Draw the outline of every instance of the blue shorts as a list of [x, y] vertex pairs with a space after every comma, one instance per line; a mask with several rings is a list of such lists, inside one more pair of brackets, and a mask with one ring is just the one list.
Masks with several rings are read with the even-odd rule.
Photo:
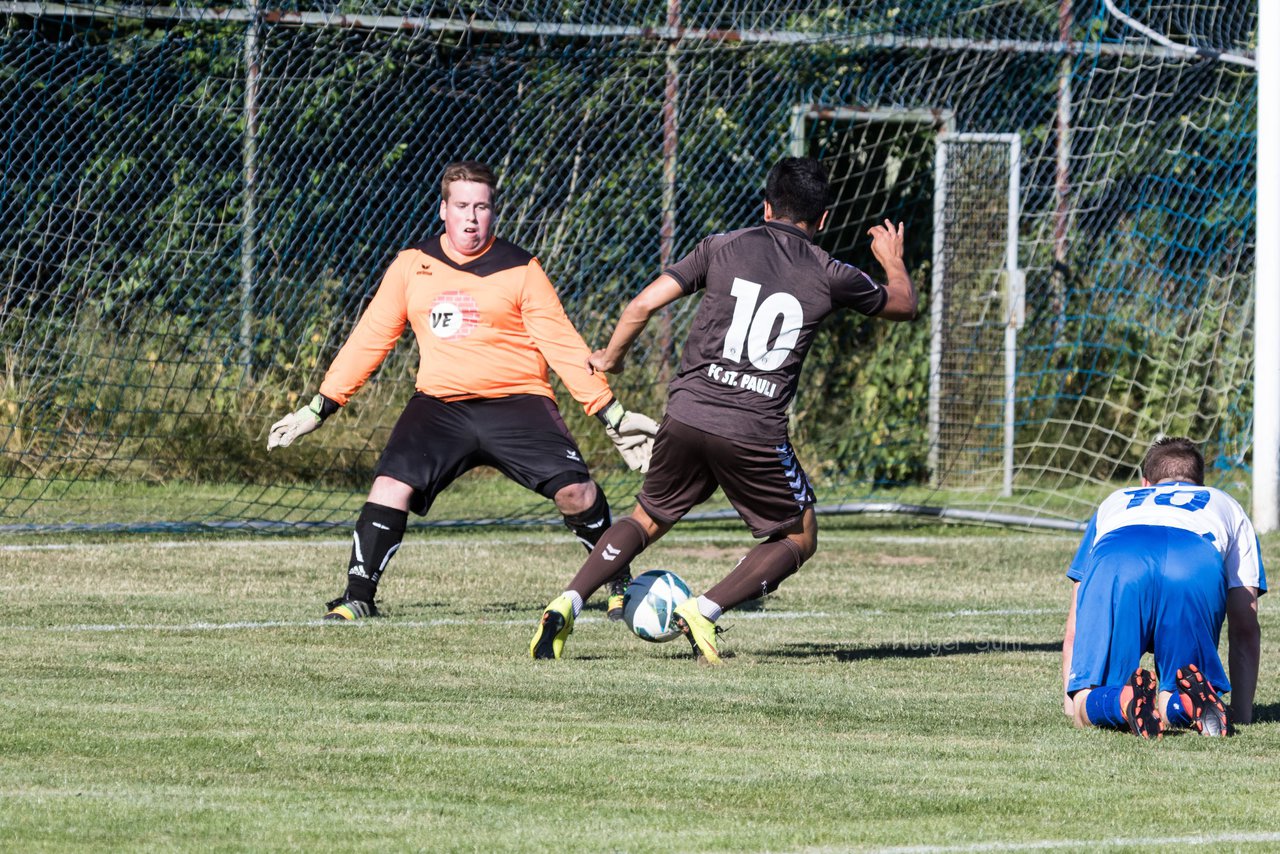
[[1226, 592], [1221, 555], [1213, 545], [1194, 532], [1163, 526], [1130, 526], [1108, 533], [1094, 547], [1078, 590], [1072, 667], [1067, 686], [1068, 692], [1105, 685], [1123, 685], [1138, 666], [1143, 653], [1153, 652], [1161, 690], [1176, 690], [1176, 670], [1194, 662], [1220, 694], [1231, 690], [1217, 648], [1226, 608]]

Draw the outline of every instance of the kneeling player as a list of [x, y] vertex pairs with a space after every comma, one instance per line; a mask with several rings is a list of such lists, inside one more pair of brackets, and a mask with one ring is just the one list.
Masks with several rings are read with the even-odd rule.
[[[1204, 461], [1197, 447], [1187, 439], [1170, 438], [1155, 442], [1142, 463], [1142, 486], [1119, 490], [1104, 500], [1091, 520], [1067, 575], [1074, 583], [1063, 648], [1064, 710], [1077, 726], [1126, 727], [1143, 738], [1159, 737], [1167, 727], [1193, 727], [1204, 735], [1228, 735], [1230, 718], [1220, 696], [1231, 691], [1230, 717], [1237, 723], [1251, 722], [1260, 646], [1256, 600], [1267, 588], [1254, 528], [1240, 505], [1226, 493], [1203, 485]], [[1224, 616], [1228, 621], [1230, 681], [1216, 650]], [[1154, 657], [1158, 675], [1140, 667], [1141, 656], [1149, 651]]]

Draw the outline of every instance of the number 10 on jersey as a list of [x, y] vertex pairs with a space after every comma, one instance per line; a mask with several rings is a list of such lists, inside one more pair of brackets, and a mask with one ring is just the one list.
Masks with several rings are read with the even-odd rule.
[[[796, 346], [803, 323], [803, 308], [793, 295], [783, 292], [774, 293], [760, 303], [761, 285], [741, 278], [734, 278], [730, 293], [736, 301], [731, 322], [726, 334], [722, 354], [724, 360], [734, 363], [741, 363], [744, 353], [755, 368], [764, 371], [770, 371], [779, 367]], [[781, 321], [777, 337], [770, 346], [769, 336]]]

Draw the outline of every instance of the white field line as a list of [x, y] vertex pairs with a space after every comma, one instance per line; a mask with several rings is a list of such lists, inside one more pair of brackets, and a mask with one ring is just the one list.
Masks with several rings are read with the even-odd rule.
[[[1144, 848], [1222, 844], [1267, 843], [1280, 841], [1280, 832], [1229, 832], [1227, 833], [1169, 837], [1117, 837], [1102, 839], [1051, 839], [1020, 842], [992, 842], [951, 845], [931, 845], [865, 849], [854, 849], [881, 854], [966, 854], [970, 852], [1034, 851], [1059, 849], [1090, 850], [1121, 847]], [[810, 852], [850, 849], [819, 849], [804, 849]]]
[[[8, 544], [0, 545], [0, 552], [166, 549], [206, 549], [328, 547], [349, 546], [351, 538], [335, 539], [263, 538], [259, 539], [215, 540], [177, 540], [155, 541], [136, 539], [110, 543], [81, 543], [73, 542]], [[859, 543], [887, 545], [973, 545], [1016, 542], [1061, 541], [1063, 536], [1055, 534], [978, 537], [933, 537], [917, 535], [886, 535], [862, 536], [849, 532], [830, 533], [820, 532], [820, 542]], [[403, 549], [434, 548], [462, 548], [474, 546], [556, 545], [577, 543], [567, 531], [563, 534], [549, 534], [544, 537], [451, 537], [447, 535], [430, 535], [425, 539], [415, 532], [410, 532], [403, 545]], [[661, 543], [676, 546], [685, 543], [719, 543], [734, 539], [732, 535], [705, 535], [676, 533], [665, 537]], [[744, 530], [741, 537], [742, 548], [749, 548], [754, 542]]]
[[[202, 621], [184, 624], [128, 624], [75, 624], [59, 626], [2, 626], [0, 631], [8, 630], [25, 632], [98, 633], [137, 631], [160, 631], [183, 632], [216, 631], [333, 626], [333, 621], [314, 620], [241, 621], [218, 623]], [[480, 618], [439, 618], [431, 620], [402, 620], [398, 619], [378, 620], [375, 624], [380, 628], [428, 628], [471, 625], [516, 626], [529, 624], [529, 619], [488, 620]], [[734, 612], [727, 618], [729, 622], [759, 620], [825, 619], [838, 616], [830, 613], [806, 611], [796, 612], [747, 612]], [[1062, 609], [1005, 609], [969, 610], [942, 612], [939, 616], [946, 618], [974, 616], [997, 616], [1059, 614]], [[838, 615], [844, 617], [854, 616], [867, 617], [881, 616], [884, 612], [879, 609], [860, 609]], [[603, 623], [604, 619], [596, 617], [580, 617], [576, 622], [581, 624]]]
[[[351, 625], [318, 619], [308, 620], [242, 621], [222, 623], [198, 622], [182, 624], [88, 624], [57, 626], [3, 626], [0, 630], [48, 633], [103, 633], [137, 631], [191, 632], [291, 628], [322, 626], [330, 628], [355, 628]], [[487, 620], [483, 619], [449, 618], [421, 620], [378, 619], [372, 623], [362, 621], [356, 625], [376, 625], [378, 629], [425, 628], [478, 625], [497, 626], [519, 626], [532, 625], [537, 620], [535, 614], [526, 619]], [[814, 618], [830, 618], [832, 614], [820, 612], [744, 612], [732, 614], [732, 620], [788, 620]], [[604, 623], [606, 619], [595, 617], [583, 617], [576, 620], [577, 624]], [[876, 615], [883, 613], [875, 610], [861, 613]]]

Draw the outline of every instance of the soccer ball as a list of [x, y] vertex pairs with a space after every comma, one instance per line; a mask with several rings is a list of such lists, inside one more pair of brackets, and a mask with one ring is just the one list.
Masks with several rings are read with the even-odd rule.
[[681, 634], [675, 623], [674, 609], [692, 595], [686, 583], [675, 573], [663, 570], [652, 570], [635, 577], [626, 589], [624, 596], [624, 621], [634, 634], [646, 641], [657, 642], [670, 641]]

